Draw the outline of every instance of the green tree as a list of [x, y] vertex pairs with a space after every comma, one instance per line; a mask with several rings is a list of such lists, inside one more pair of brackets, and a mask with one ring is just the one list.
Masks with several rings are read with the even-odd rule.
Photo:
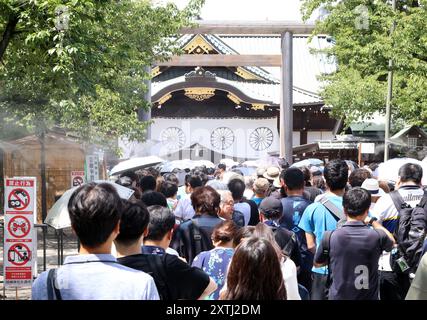
[[179, 53], [177, 42], [177, 33], [184, 26], [188, 26], [197, 15], [204, 1], [192, 0], [184, 10], [180, 10], [172, 3], [157, 7], [149, 0], [0, 0], [0, 105], [3, 120], [13, 119], [33, 131], [42, 131], [53, 126], [58, 126], [78, 135], [84, 142], [93, 142], [105, 145], [116, 141], [118, 137], [125, 136], [132, 140], [141, 140], [147, 123], [138, 121], [136, 110], [149, 107], [143, 99], [146, 88], [143, 80], [150, 77], [147, 67], [169, 55]]
[[[389, 0], [304, 0], [302, 10], [306, 20], [318, 9], [326, 10], [327, 14], [317, 21], [314, 34], [326, 34], [330, 36], [333, 44], [323, 52], [336, 61], [337, 67], [334, 73], [322, 77], [326, 84], [321, 92], [326, 104], [333, 106], [333, 115], [345, 118], [347, 123], [365, 118], [369, 118], [377, 112], [384, 114], [387, 89], [387, 74], [389, 70], [389, 59], [393, 60], [394, 79], [392, 109], [393, 124], [400, 123], [423, 125], [427, 122], [427, 35], [425, 31], [427, 27], [427, 1], [396, 0], [397, 10], [393, 11]], [[394, 21], [396, 29], [390, 32]]]

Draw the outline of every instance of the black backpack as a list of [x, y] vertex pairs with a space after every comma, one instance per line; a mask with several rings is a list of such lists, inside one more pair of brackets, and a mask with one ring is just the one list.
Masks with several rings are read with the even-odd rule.
[[390, 260], [390, 263], [393, 271], [397, 273], [404, 273], [406, 274], [415, 273], [421, 258], [424, 240], [426, 235], [427, 219], [427, 191], [424, 191], [423, 197], [419, 203], [415, 208], [410, 207], [403, 199], [399, 192], [397, 190], [390, 193], [391, 198], [398, 212], [398, 222], [395, 230], [393, 234], [397, 243], [397, 250], [393, 250]]

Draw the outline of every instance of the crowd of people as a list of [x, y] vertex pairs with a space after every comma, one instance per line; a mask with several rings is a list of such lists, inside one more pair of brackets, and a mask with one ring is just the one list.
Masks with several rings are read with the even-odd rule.
[[88, 183], [78, 188], [71, 197], [68, 206], [72, 227], [80, 242], [79, 255], [66, 257], [63, 267], [41, 273], [33, 284], [32, 299], [107, 299], [178, 300], [184, 299], [239, 300], [379, 300], [427, 299], [427, 255], [423, 255], [427, 247], [426, 235], [427, 193], [421, 183], [423, 172], [419, 165], [407, 163], [399, 169], [399, 180], [395, 183], [376, 180], [375, 165], [358, 169], [343, 160], [332, 160], [323, 167], [277, 167], [257, 168], [252, 176], [245, 176], [241, 170], [220, 164], [214, 169], [199, 167], [187, 171], [182, 186], [177, 172], [161, 173], [154, 168], [122, 173], [115, 183], [135, 190], [130, 200], [121, 200], [114, 187], [106, 183]]

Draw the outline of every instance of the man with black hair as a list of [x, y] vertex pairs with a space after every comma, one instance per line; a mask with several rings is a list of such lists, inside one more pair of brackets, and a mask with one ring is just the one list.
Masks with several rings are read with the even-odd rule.
[[[120, 234], [115, 241], [117, 252], [119, 257], [118, 262], [131, 268], [143, 271], [153, 276], [153, 277], [162, 300], [176, 300], [185, 299], [189, 300], [202, 299], [207, 296], [216, 289], [216, 284], [207, 274], [200, 269], [191, 267], [176, 256], [167, 253], [166, 249], [171, 241], [175, 220], [174, 216], [169, 209], [161, 206], [151, 206], [147, 209], [144, 205], [128, 203], [123, 212], [120, 227]], [[144, 240], [144, 245], [141, 252], [141, 245]]]
[[142, 192], [153, 191], [156, 189], [156, 179], [154, 176], [150, 175], [144, 175], [140, 180], [140, 187]]
[[281, 198], [281, 202], [283, 207], [283, 215], [279, 221], [280, 226], [294, 232], [297, 237], [302, 260], [300, 271], [298, 274], [298, 281], [309, 290], [311, 290], [311, 271], [313, 264], [313, 254], [307, 247], [305, 231], [298, 226], [305, 209], [312, 203], [304, 197], [304, 173], [298, 168], [292, 167], [287, 169], [286, 169], [281, 177], [283, 178], [284, 185], [283, 186], [288, 197]]
[[[320, 200], [309, 205], [305, 210], [298, 225], [298, 227], [305, 231], [307, 244], [307, 250], [308, 248], [314, 255], [322, 240], [325, 231], [331, 231], [336, 229], [338, 220], [344, 217], [342, 199], [348, 179], [348, 164], [343, 160], [333, 160], [326, 165], [324, 171], [324, 177], [329, 191], [317, 200]], [[313, 267], [312, 272], [312, 279], [311, 298], [314, 300], [326, 300], [328, 292], [327, 285], [328, 275], [328, 271], [326, 267]]]
[[331, 284], [329, 291], [329, 300], [379, 300], [378, 283], [378, 261], [383, 250], [390, 251], [394, 244], [393, 236], [373, 218], [368, 216], [371, 200], [370, 192], [357, 186], [344, 193], [343, 202], [344, 211], [347, 216], [347, 221], [342, 227], [331, 232], [325, 232], [321, 243], [316, 253], [314, 264], [318, 267], [329, 265]]
[[169, 209], [170, 209], [173, 213], [178, 203], [177, 197], [178, 187], [176, 184], [168, 181], [166, 181], [161, 184], [160, 188], [160, 192], [167, 198], [167, 204]]
[[[393, 196], [402, 201], [412, 208], [419, 204], [424, 194], [422, 186], [423, 169], [419, 164], [407, 163], [400, 168], [398, 174], [398, 180], [395, 187], [396, 191], [386, 194], [379, 198], [371, 212], [386, 229], [392, 233], [395, 233], [399, 220], [399, 213], [393, 200]], [[404, 300], [410, 285], [410, 280], [407, 274], [397, 274], [393, 272], [390, 263], [390, 254], [385, 252], [380, 259], [379, 267], [381, 280], [380, 281], [380, 292], [381, 300]]]
[[195, 212], [191, 202], [191, 195], [195, 188], [203, 186], [202, 178], [198, 175], [188, 175], [185, 179], [185, 187], [186, 197], [179, 199], [178, 203], [175, 210], [174, 209], [174, 214], [178, 220], [182, 222], [191, 219], [195, 214]]
[[141, 200], [147, 207], [153, 205], [159, 205], [164, 207], [168, 206], [166, 197], [162, 194], [162, 193], [150, 190], [145, 192], [141, 195]]
[[314, 202], [317, 196], [318, 196], [323, 193], [322, 190], [321, 190], [312, 184], [313, 175], [311, 171], [308, 167], [303, 167], [299, 169], [302, 170], [304, 177], [305, 186], [304, 187], [304, 197], [308, 200], [312, 202]]
[[80, 186], [72, 195], [67, 205], [72, 227], [80, 242], [80, 248], [79, 255], [66, 257], [64, 265], [57, 269], [52, 269], [40, 274], [33, 284], [32, 300], [114, 300], [118, 299], [127, 300], [158, 300], [159, 296], [153, 278], [146, 273], [123, 266], [118, 263], [115, 257], [111, 255], [112, 244], [120, 232], [120, 221], [122, 209], [122, 202], [114, 187], [110, 184], [104, 183], [99, 184], [91, 183]]
[[219, 165], [218, 163], [217, 169], [214, 174], [215, 178], [221, 180], [222, 180], [223, 176], [223, 175], [226, 171], [226, 165], [221, 163]]
[[243, 195], [246, 187], [244, 181], [238, 178], [229, 181], [228, 186], [229, 189], [232, 195], [234, 202], [234, 210], [238, 211], [242, 213], [244, 217], [244, 222], [246, 227], [248, 225], [250, 220], [251, 220], [251, 207], [248, 203], [243, 201]]

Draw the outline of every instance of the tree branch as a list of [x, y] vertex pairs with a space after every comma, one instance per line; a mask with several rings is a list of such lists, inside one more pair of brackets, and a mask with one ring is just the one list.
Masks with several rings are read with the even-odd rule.
[[7, 24], [1, 40], [0, 43], [0, 61], [2, 61], [3, 56], [11, 39], [13, 35], [13, 33], [19, 20], [18, 16], [12, 15], [11, 15]]

